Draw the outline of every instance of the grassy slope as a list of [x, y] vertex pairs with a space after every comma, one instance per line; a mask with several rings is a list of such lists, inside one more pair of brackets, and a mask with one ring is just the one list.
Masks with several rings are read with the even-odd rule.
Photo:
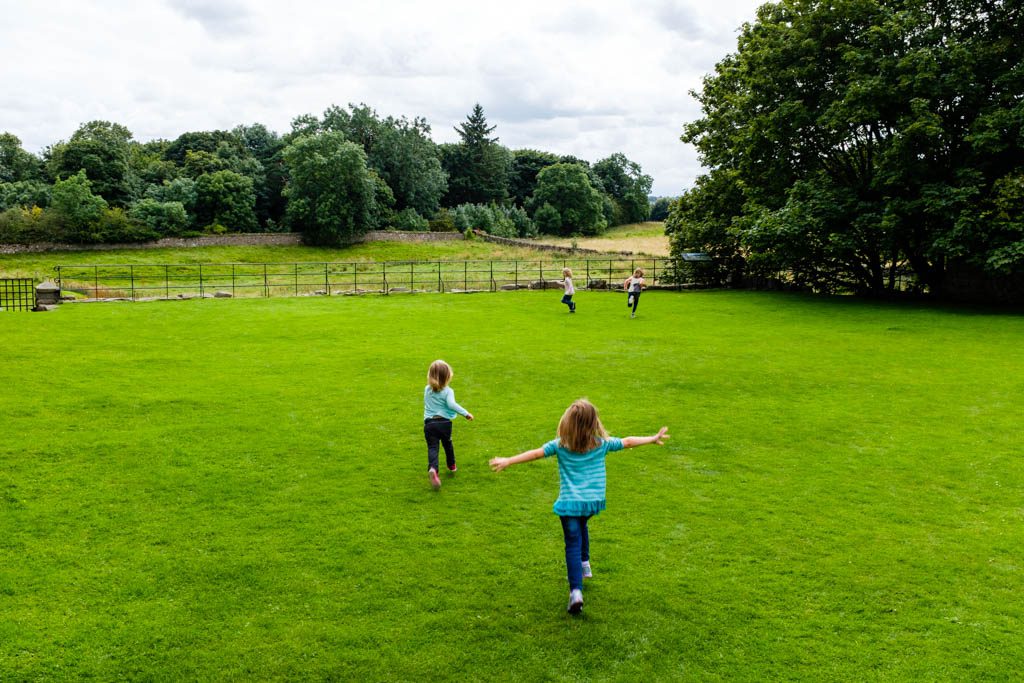
[[[670, 251], [669, 239], [664, 230], [664, 222], [647, 222], [617, 226], [597, 237], [576, 237], [575, 242], [578, 247], [611, 252], [631, 252], [656, 256], [668, 256]], [[542, 237], [540, 241], [561, 246], [572, 246], [574, 240], [570, 238], [559, 238]]]
[[291, 247], [274, 246], [210, 247], [39, 253], [29, 254], [0, 255], [0, 275], [10, 276], [33, 277], [40, 280], [54, 276], [54, 265], [131, 264], [253, 263], [331, 262], [340, 261], [368, 261], [498, 259], [535, 259], [549, 257], [531, 249], [514, 248], [478, 241], [454, 241], [433, 243], [374, 242], [336, 249], [299, 246]]
[[[647, 293], [633, 322], [616, 294], [581, 293], [577, 316], [566, 315], [556, 292], [253, 300], [67, 306], [48, 314], [5, 314], [0, 321], [3, 436], [0, 451], [0, 678], [457, 679], [918, 680], [1008, 678], [1024, 657], [1020, 536], [1024, 471], [1019, 458], [1022, 318], [832, 299], [749, 293]], [[591, 523], [594, 568], [583, 618], [568, 618], [561, 536], [550, 506], [558, 490], [555, 462], [543, 461], [492, 474], [485, 460], [538, 446], [551, 437], [564, 406], [582, 394], [594, 400], [612, 434], [643, 434], [669, 424], [671, 445], [615, 454], [609, 460], [609, 509]], [[419, 413], [425, 367], [438, 356], [454, 364], [456, 396], [479, 420], [454, 427], [461, 472], [436, 495], [428, 489]]]

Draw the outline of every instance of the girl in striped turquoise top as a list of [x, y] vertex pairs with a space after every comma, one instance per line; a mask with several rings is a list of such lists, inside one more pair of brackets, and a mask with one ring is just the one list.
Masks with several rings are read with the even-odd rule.
[[621, 439], [608, 436], [599, 418], [597, 410], [587, 399], [578, 399], [564, 412], [558, 427], [558, 439], [549, 442], [540, 447], [509, 458], [495, 458], [490, 461], [491, 468], [497, 472], [511, 465], [552, 456], [557, 456], [560, 480], [560, 494], [553, 507], [554, 512], [560, 517], [565, 543], [565, 556], [570, 592], [568, 611], [573, 614], [579, 613], [583, 607], [582, 580], [593, 576], [589, 560], [589, 539], [587, 525], [589, 518], [605, 509], [606, 472], [605, 457], [608, 452], [650, 444], [662, 445], [669, 436], [666, 427], [662, 427], [657, 434], [645, 437], [628, 437]]

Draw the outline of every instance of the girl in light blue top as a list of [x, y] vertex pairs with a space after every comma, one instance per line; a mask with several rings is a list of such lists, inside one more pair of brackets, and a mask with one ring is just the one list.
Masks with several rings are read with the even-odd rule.
[[578, 399], [564, 412], [558, 427], [558, 439], [550, 441], [539, 448], [527, 451], [509, 458], [495, 458], [490, 461], [491, 468], [497, 472], [511, 465], [552, 456], [557, 456], [560, 481], [560, 493], [552, 509], [560, 517], [565, 543], [565, 556], [570, 593], [568, 612], [578, 614], [583, 607], [582, 580], [593, 576], [589, 560], [589, 539], [587, 525], [589, 518], [605, 509], [606, 474], [605, 459], [607, 453], [649, 444], [662, 445], [669, 436], [666, 427], [662, 427], [657, 434], [645, 437], [628, 437], [621, 439], [608, 436], [599, 418], [597, 410], [587, 399]]
[[444, 360], [436, 360], [429, 367], [427, 379], [428, 383], [424, 390], [424, 434], [428, 449], [428, 474], [432, 487], [436, 490], [440, 489], [441, 483], [438, 476], [439, 460], [439, 444], [444, 448], [449, 475], [453, 475], [457, 470], [454, 448], [451, 438], [452, 430], [452, 420], [460, 414], [470, 421], [474, 419], [472, 415], [455, 401], [454, 392], [448, 385], [454, 375], [451, 368]]

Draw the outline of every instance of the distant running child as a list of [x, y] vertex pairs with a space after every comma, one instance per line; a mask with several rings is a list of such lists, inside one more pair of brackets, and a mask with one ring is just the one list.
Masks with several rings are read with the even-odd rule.
[[451, 439], [452, 431], [452, 421], [459, 413], [471, 422], [474, 416], [455, 401], [454, 392], [449, 384], [453, 376], [452, 368], [444, 360], [436, 360], [430, 366], [427, 377], [427, 385], [424, 390], [424, 433], [427, 444], [428, 456], [428, 473], [431, 485], [436, 491], [442, 486], [438, 476], [439, 458], [439, 444], [444, 447], [447, 467], [451, 476], [457, 471], [454, 447]]
[[644, 272], [642, 268], [636, 268], [632, 276], [628, 277], [624, 283], [624, 289], [628, 292], [627, 303], [627, 307], [632, 307], [631, 318], [635, 318], [636, 310], [642, 290], [645, 286]]
[[575, 313], [576, 307], [575, 303], [572, 300], [575, 290], [572, 280], [572, 272], [570, 268], [563, 268], [563, 278], [564, 294], [560, 302], [569, 306], [569, 313]]
[[568, 407], [558, 425], [558, 438], [539, 447], [508, 458], [495, 458], [489, 461], [493, 471], [498, 472], [511, 465], [530, 461], [549, 456], [557, 456], [560, 481], [560, 494], [553, 507], [554, 513], [560, 517], [565, 544], [565, 557], [570, 593], [567, 611], [572, 614], [578, 614], [583, 608], [582, 579], [592, 577], [587, 524], [590, 517], [605, 509], [606, 476], [605, 457], [608, 452], [650, 444], [662, 445], [669, 436], [664, 426], [653, 436], [617, 438], [608, 436], [599, 418], [597, 410], [587, 399], [579, 399]]

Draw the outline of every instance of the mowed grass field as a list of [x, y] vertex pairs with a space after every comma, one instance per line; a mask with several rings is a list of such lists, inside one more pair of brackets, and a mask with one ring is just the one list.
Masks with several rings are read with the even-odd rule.
[[[580, 292], [577, 315], [567, 315], [557, 292], [417, 295], [66, 305], [51, 313], [0, 314], [0, 680], [61, 680], [1013, 680], [1024, 660], [1024, 464], [1021, 460], [1024, 318], [1018, 315], [767, 293], [648, 292], [632, 321], [620, 294]], [[593, 578], [586, 581], [584, 614], [569, 617], [560, 523], [550, 510], [559, 484], [552, 458], [491, 473], [486, 460], [535, 448], [553, 436], [563, 408], [580, 395], [593, 400], [612, 435], [644, 435], [668, 424], [670, 442], [608, 456], [608, 509], [590, 522]], [[459, 473], [435, 493], [428, 485], [421, 410], [426, 368], [437, 357], [453, 364], [456, 397], [478, 420], [454, 424]]]

